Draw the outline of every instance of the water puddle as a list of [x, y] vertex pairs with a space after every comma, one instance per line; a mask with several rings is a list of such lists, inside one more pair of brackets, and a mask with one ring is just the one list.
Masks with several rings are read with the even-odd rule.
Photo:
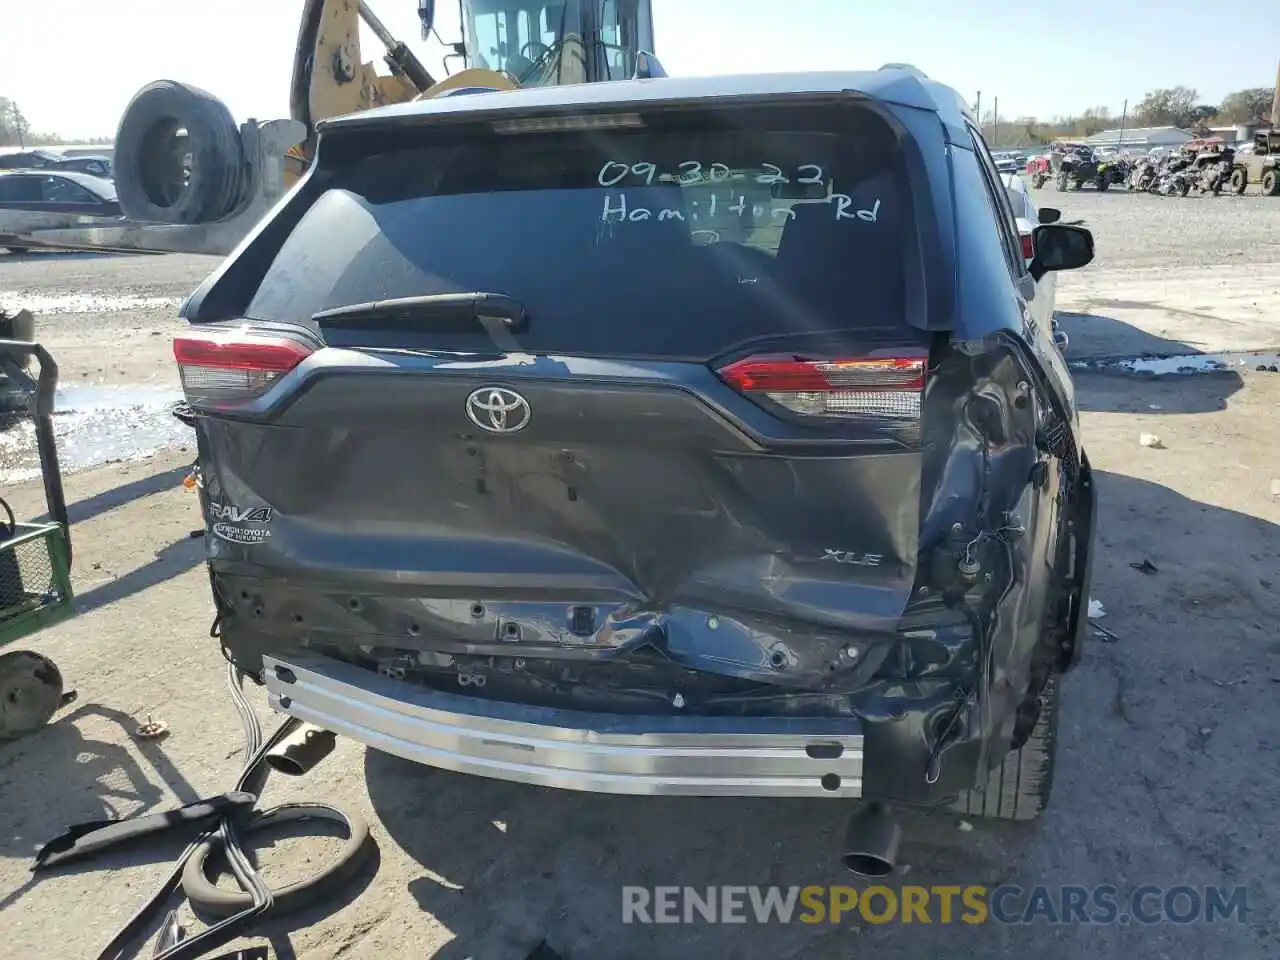
[[90, 314], [113, 313], [142, 309], [177, 309], [182, 298], [154, 296], [150, 297], [121, 295], [67, 294], [54, 296], [33, 294], [20, 296], [16, 293], [0, 293], [0, 308], [15, 311], [23, 307], [38, 316], [42, 314]]
[[[136, 460], [166, 448], [194, 443], [193, 432], [171, 415], [171, 406], [182, 397], [180, 390], [161, 387], [72, 386], [58, 389], [53, 420], [61, 469], [64, 474], [109, 463]], [[28, 418], [10, 417], [0, 425], [0, 483], [15, 483], [39, 478], [40, 466], [35, 441], [34, 423]]]
[[1071, 368], [1079, 370], [1109, 370], [1148, 376], [1158, 376], [1176, 374], [1196, 374], [1229, 371], [1259, 371], [1280, 372], [1280, 354], [1273, 352], [1196, 354], [1160, 357], [1102, 358], [1094, 360], [1083, 360], [1070, 362]]

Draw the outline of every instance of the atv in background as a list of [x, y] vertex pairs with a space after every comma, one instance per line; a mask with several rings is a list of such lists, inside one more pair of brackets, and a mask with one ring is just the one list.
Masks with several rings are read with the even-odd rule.
[[1125, 182], [1128, 190], [1136, 192], [1153, 192], [1160, 176], [1161, 168], [1160, 161], [1156, 157], [1149, 155], [1137, 160], [1132, 164]]
[[1101, 190], [1105, 190], [1107, 186], [1099, 185], [1107, 182], [1099, 178], [1099, 161], [1092, 147], [1084, 143], [1065, 143], [1056, 146], [1050, 154], [1050, 162], [1058, 191], [1067, 191], [1073, 186], [1079, 190], [1087, 183], [1093, 184]]
[[1197, 175], [1191, 184], [1199, 193], [1217, 196], [1231, 183], [1234, 169], [1235, 149], [1224, 143], [1206, 148], [1197, 154], [1191, 166]]
[[1025, 175], [1030, 179], [1032, 186], [1036, 189], [1041, 189], [1046, 182], [1052, 177], [1052, 171], [1048, 155], [1040, 155], [1028, 158], [1025, 168]]
[[1242, 195], [1250, 184], [1261, 184], [1263, 196], [1280, 196], [1280, 131], [1256, 133], [1249, 149], [1236, 151], [1233, 159], [1230, 180], [1231, 193]]
[[1130, 163], [1127, 158], [1112, 156], [1100, 160], [1097, 165], [1097, 176], [1095, 180], [1095, 187], [1100, 191], [1106, 191], [1111, 186], [1125, 183], [1129, 173]]

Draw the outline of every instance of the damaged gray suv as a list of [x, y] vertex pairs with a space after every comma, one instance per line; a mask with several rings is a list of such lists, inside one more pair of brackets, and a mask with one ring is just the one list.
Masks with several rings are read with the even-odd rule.
[[991, 154], [959, 96], [907, 66], [864, 72], [630, 81], [472, 94], [378, 109], [322, 124], [316, 162], [295, 190], [185, 303], [175, 354], [195, 423], [218, 636], [228, 658], [267, 686], [272, 707], [378, 749], [447, 770], [578, 790], [638, 794], [859, 798], [845, 863], [866, 874], [890, 869], [899, 834], [886, 805], [941, 807], [1010, 820], [1036, 817], [1049, 799], [1062, 676], [1078, 661], [1086, 625], [1095, 500], [1073, 390], [1036, 280], [1092, 261], [1093, 237], [1081, 226], [1039, 225], [1029, 263]]

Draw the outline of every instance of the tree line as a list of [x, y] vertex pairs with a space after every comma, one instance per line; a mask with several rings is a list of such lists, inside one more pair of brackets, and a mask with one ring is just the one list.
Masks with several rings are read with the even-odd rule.
[[1118, 114], [1106, 107], [1093, 107], [1076, 116], [1060, 116], [1045, 121], [1034, 117], [998, 118], [988, 111], [981, 116], [984, 135], [991, 146], [1029, 146], [1046, 144], [1060, 138], [1085, 138], [1106, 130], [1120, 128], [1122, 120], [1127, 128], [1171, 126], [1186, 129], [1198, 135], [1206, 135], [1210, 125], [1222, 126], [1251, 123], [1269, 126], [1275, 92], [1273, 88], [1251, 88], [1230, 93], [1217, 105], [1202, 102], [1196, 89], [1181, 86], [1151, 90], [1136, 104], [1131, 105], [1126, 115]]
[[0, 95], [0, 147], [21, 146], [30, 147], [56, 145], [66, 143], [86, 142], [107, 143], [112, 142], [112, 138], [95, 138], [67, 139], [55, 133], [42, 133], [33, 131], [16, 101]]
[[[1173, 126], [1204, 134], [1210, 124], [1227, 125], [1246, 123], [1269, 124], [1275, 90], [1271, 88], [1251, 88], [1230, 93], [1218, 105], [1202, 103], [1196, 90], [1182, 86], [1151, 90], [1122, 118], [1128, 127]], [[1047, 120], [1027, 116], [999, 119], [989, 111], [981, 119], [984, 134], [991, 146], [1026, 146], [1046, 144], [1063, 137], [1083, 138], [1121, 125], [1122, 117], [1105, 107], [1093, 107], [1076, 116], [1057, 117]], [[16, 101], [0, 95], [0, 147], [48, 145], [69, 142], [55, 134], [43, 134], [32, 132]]]

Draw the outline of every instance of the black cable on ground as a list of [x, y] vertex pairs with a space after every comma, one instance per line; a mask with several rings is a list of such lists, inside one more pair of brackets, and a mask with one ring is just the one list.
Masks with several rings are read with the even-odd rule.
[[[211, 898], [200, 884], [195, 884], [196, 896], [226, 918], [154, 955], [156, 960], [193, 960], [249, 931], [255, 921], [272, 908], [296, 909], [312, 903], [329, 883], [351, 877], [371, 849], [368, 827], [362, 819], [327, 804], [290, 804], [246, 816], [238, 808], [221, 817], [217, 827], [208, 829], [186, 847], [161, 887], [98, 955], [98, 960], [123, 960], [182, 883], [190, 861], [198, 865], [200, 876], [209, 886], [203, 867], [213, 847], [220, 847], [245, 894], [226, 894], [218, 889]], [[244, 850], [241, 834], [280, 821], [305, 818], [331, 819], [348, 826], [351, 837], [338, 860], [317, 877], [281, 889], [279, 898], [262, 880]], [[228, 663], [227, 682], [244, 731], [246, 762], [234, 789], [260, 795], [270, 770], [264, 761], [270, 750], [296, 729], [300, 721], [290, 716], [264, 742], [262, 727], [243, 691], [244, 674]], [[219, 910], [211, 901], [217, 900], [223, 909]]]

